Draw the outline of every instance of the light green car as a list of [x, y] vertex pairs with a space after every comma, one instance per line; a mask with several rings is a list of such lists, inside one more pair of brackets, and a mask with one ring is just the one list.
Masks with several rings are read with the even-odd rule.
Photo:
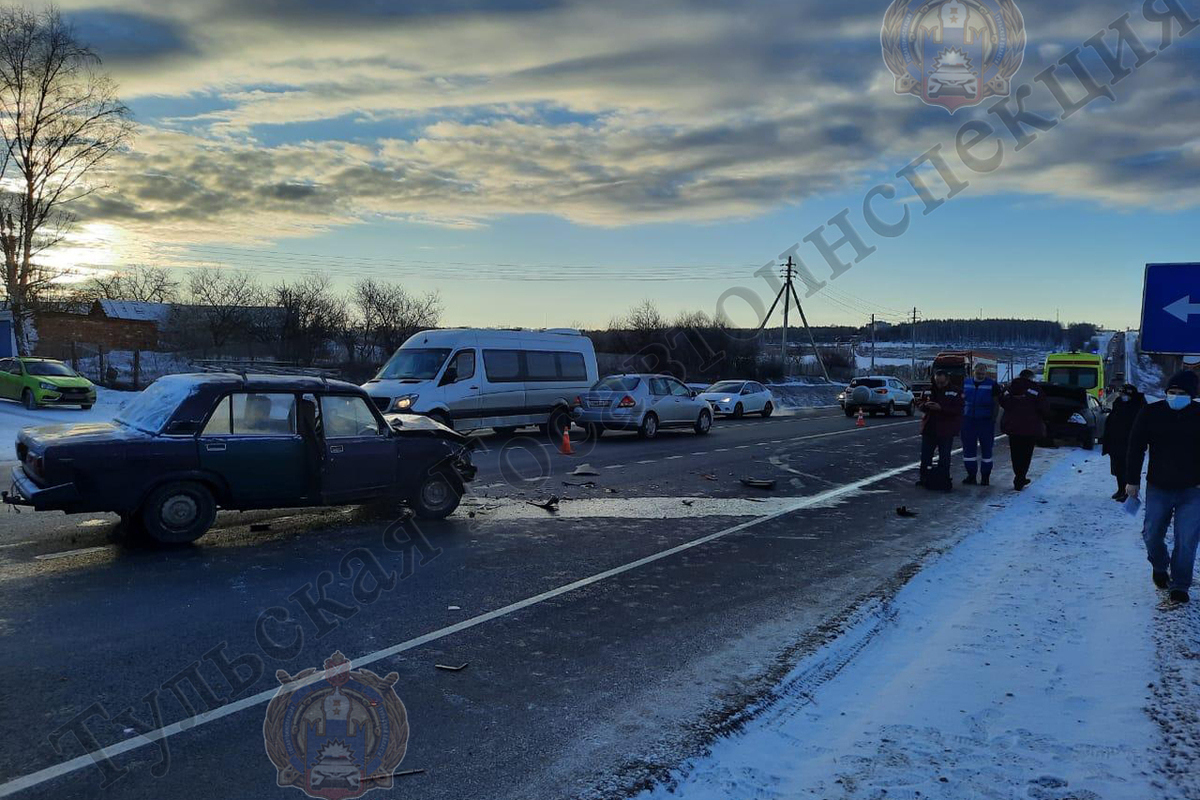
[[78, 405], [84, 410], [92, 408], [97, 396], [96, 387], [88, 380], [60, 361], [39, 358], [18, 357], [0, 359], [0, 398], [18, 400], [29, 409], [35, 409], [41, 406]]

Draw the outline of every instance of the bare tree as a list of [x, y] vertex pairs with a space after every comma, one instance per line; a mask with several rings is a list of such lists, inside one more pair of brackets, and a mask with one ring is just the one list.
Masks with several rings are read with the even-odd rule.
[[407, 338], [422, 330], [436, 327], [441, 314], [441, 300], [435, 292], [419, 296], [409, 294], [400, 285], [382, 282], [368, 278], [360, 281], [355, 285], [354, 299], [363, 327], [364, 350], [367, 357], [383, 358], [399, 347]]
[[269, 321], [260, 319], [264, 293], [248, 272], [209, 268], [204, 268], [189, 275], [189, 300], [193, 307], [191, 311], [208, 333], [214, 347], [221, 348], [238, 334], [253, 333], [256, 326], [270, 327]]
[[166, 303], [176, 302], [179, 295], [180, 283], [166, 268], [141, 265], [137, 265], [125, 270], [93, 277], [84, 283], [81, 293], [85, 298], [92, 299], [121, 300], [141, 302]]
[[629, 311], [626, 323], [629, 329], [641, 333], [647, 333], [661, 331], [667, 327], [664, 319], [652, 300], [645, 300]]
[[344, 326], [345, 301], [333, 293], [327, 276], [309, 275], [290, 283], [282, 283], [273, 288], [274, 301], [282, 313], [282, 322], [277, 331], [281, 352], [286, 359], [311, 365], [326, 343], [338, 336]]
[[0, 180], [6, 188], [0, 192], [0, 245], [4, 258], [4, 288], [13, 317], [20, 352], [28, 352], [27, 324], [38, 290], [55, 277], [52, 271], [37, 266], [36, 257], [62, 240], [75, 220], [66, 207], [100, 187], [87, 178], [103, 160], [124, 146], [132, 136], [133, 126], [128, 109], [117, 97], [115, 81], [100, 70], [100, 58], [77, 40], [73, 29], [54, 8], [37, 13], [17, 6], [0, 10], [0, 134], [3, 138], [3, 151], [0, 155]]

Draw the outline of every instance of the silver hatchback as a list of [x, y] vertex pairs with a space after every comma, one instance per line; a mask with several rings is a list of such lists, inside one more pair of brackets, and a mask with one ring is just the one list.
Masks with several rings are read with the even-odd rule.
[[590, 436], [598, 437], [608, 430], [637, 431], [642, 438], [653, 439], [660, 429], [690, 427], [698, 434], [707, 434], [711, 429], [713, 417], [709, 403], [696, 397], [696, 393], [672, 376], [657, 374], [624, 374], [605, 377], [577, 399], [572, 414], [574, 422], [587, 430]]

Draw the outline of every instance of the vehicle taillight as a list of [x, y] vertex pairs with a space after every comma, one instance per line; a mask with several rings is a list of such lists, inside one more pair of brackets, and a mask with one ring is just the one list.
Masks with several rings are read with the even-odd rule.
[[873, 391], [877, 394], [881, 394], [882, 395], [887, 394], [887, 389], [885, 388], [877, 388]]
[[574, 401], [574, 406], [577, 407], [582, 407], [582, 401], [581, 396], [577, 396]]
[[619, 408], [630, 408], [635, 406], [635, 400], [631, 396], [627, 395], [621, 399], [617, 406]]

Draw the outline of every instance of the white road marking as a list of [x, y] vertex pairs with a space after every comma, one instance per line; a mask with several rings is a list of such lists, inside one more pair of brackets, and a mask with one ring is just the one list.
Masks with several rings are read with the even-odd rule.
[[694, 452], [690, 455], [695, 456], [702, 456], [707, 455], [707, 451], [697, 451], [699, 452]]
[[752, 446], [750, 445], [740, 445], [735, 448], [736, 449], [748, 449]]
[[619, 469], [624, 467], [626, 465], [618, 464], [613, 464], [615, 465], [610, 465], [604, 466], [604, 469]]
[[35, 556], [35, 560], [50, 560], [67, 557], [105, 551], [113, 548], [110, 546], [97, 546], [92, 547], [39, 555]]
[[680, 455], [672, 455], [674, 456], [669, 456], [664, 460], [676, 460], [684, 458], [684, 456]]
[[30, 543], [34, 540], [27, 540], [23, 541], [4, 544], [0, 544], [0, 549], [16, 547], [25, 544]]
[[635, 463], [642, 465], [650, 464], [655, 463], [655, 459], [650, 459], [646, 460], [642, 460]]
[[718, 453], [723, 452], [728, 452], [730, 448], [719, 448], [715, 450], [713, 451]]
[[[919, 462], [890, 469], [809, 497], [798, 499], [794, 504], [764, 516], [753, 519], [572, 582], [494, 610], [385, 648], [349, 659], [357, 666], [365, 666], [548, 601], [761, 524], [806, 508], [823, 506], [836, 499], [919, 467]], [[272, 688], [143, 734], [120, 741], [101, 749], [14, 779], [0, 785], [0, 797], [5, 797], [90, 766], [104, 758], [110, 758], [148, 745], [154, 742], [269, 702], [278, 693], [278, 688]], [[295, 691], [324, 679], [323, 672], [319, 671], [306, 678], [287, 685]]]

